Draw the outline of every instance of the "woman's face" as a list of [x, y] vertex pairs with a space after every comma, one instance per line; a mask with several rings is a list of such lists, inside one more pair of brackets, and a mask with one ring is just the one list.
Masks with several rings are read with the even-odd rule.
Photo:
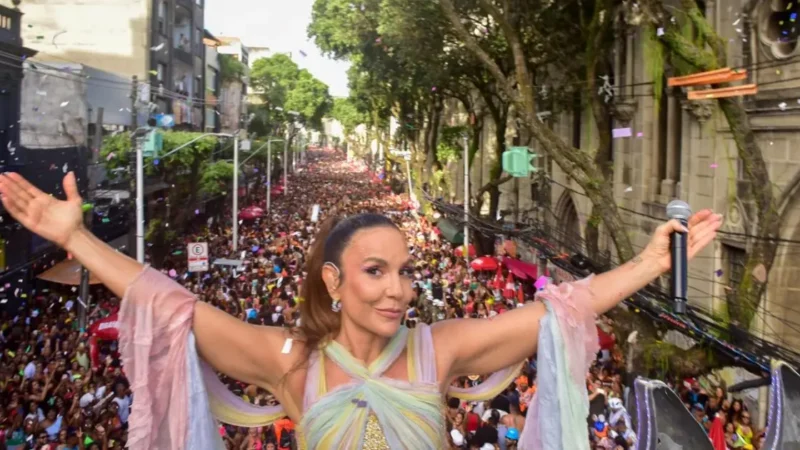
[[738, 400], [734, 402], [732, 406], [734, 412], [739, 412], [741, 409], [741, 404]]
[[464, 416], [462, 412], [458, 412], [460, 413], [457, 413], [454, 419], [454, 425], [456, 426], [460, 426], [463, 422]]
[[383, 226], [358, 230], [342, 253], [340, 270], [344, 273], [343, 278], [337, 278], [335, 270], [327, 265], [324, 269], [325, 280], [333, 297], [341, 300], [343, 317], [374, 334], [385, 337], [391, 337], [396, 333], [400, 325], [400, 320], [412, 299], [411, 272], [409, 265], [409, 255], [403, 234], [395, 228]]

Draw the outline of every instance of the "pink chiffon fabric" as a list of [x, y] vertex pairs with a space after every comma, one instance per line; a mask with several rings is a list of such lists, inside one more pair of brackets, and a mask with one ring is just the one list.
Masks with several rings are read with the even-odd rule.
[[119, 318], [119, 343], [123, 367], [131, 385], [133, 401], [129, 418], [128, 448], [135, 450], [161, 450], [185, 448], [188, 412], [186, 349], [196, 298], [189, 292], [173, 281], [152, 269], [146, 267], [128, 287], [122, 302]]
[[[577, 281], [557, 284], [549, 284], [535, 297], [546, 302], [549, 309], [546, 317], [541, 318], [537, 354], [537, 362], [542, 370], [538, 386], [526, 418], [525, 425], [519, 444], [519, 450], [542, 450], [563, 449], [565, 440], [572, 442], [566, 447], [576, 450], [588, 449], [588, 441], [585, 437], [585, 419], [590, 411], [585, 384], [585, 377], [599, 350], [593, 294], [589, 288], [593, 275]], [[560, 345], [553, 345], [552, 334], [560, 334]], [[544, 367], [555, 372], [555, 376], [546, 376]]]

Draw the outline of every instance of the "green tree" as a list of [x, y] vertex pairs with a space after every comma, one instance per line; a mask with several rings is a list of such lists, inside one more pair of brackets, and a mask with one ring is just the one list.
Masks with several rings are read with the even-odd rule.
[[[163, 200], [158, 202], [151, 215], [148, 235], [154, 262], [157, 266], [168, 253], [170, 244], [176, 233], [185, 231], [188, 227], [201, 196], [214, 193], [205, 192], [201, 183], [214, 151], [220, 147], [220, 143], [216, 137], [207, 136], [196, 141], [186, 147], [167, 157], [145, 158], [145, 171], [147, 175], [160, 177], [162, 181], [172, 186]], [[106, 167], [111, 175], [119, 169], [128, 167], [131, 148], [129, 133], [121, 133], [105, 138], [100, 154], [106, 161]], [[167, 131], [163, 136], [163, 155], [201, 136], [201, 133]], [[153, 226], [154, 220], [158, 220], [159, 226]]]
[[219, 55], [220, 71], [220, 77], [223, 82], [239, 82], [246, 73], [246, 67], [232, 55], [221, 54]]
[[[297, 121], [313, 129], [320, 129], [322, 119], [330, 110], [333, 102], [326, 85], [304, 69], [300, 69], [288, 54], [276, 54], [266, 58], [260, 58], [254, 61], [250, 76], [251, 85], [261, 98], [262, 104], [250, 105], [250, 111], [255, 115], [249, 130], [263, 136], [280, 134], [280, 127], [291, 121]], [[297, 117], [291, 115], [290, 112], [300, 113]], [[294, 139], [294, 133], [291, 133], [290, 140]]]

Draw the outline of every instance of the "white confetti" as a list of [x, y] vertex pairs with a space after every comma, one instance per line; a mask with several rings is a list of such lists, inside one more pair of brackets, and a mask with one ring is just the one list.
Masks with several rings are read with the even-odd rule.
[[634, 187], [630, 186], [626, 188], [624, 192], [628, 193], [629, 192], [633, 192], [633, 188]]
[[68, 173], [67, 172], [69, 168], [68, 169], [68, 164], [66, 163], [65, 162], [62, 168], [62, 172], [64, 173]]
[[60, 108], [61, 106], [62, 108], [67, 106], [68, 104], [69, 106], [69, 101], [65, 101], [60, 104]]
[[36, 91], [37, 95], [42, 96], [47, 96], [47, 92], [45, 91]]
[[665, 34], [664, 29], [665, 28], [658, 28], [657, 31], [657, 36], [663, 36]]
[[781, 102], [778, 106], [781, 110], [785, 110], [787, 107], [787, 103], [785, 102]]
[[740, 23], [741, 19], [742, 18], [737, 18], [737, 20], [733, 22], [732, 26], [736, 26]]
[[151, 48], [152, 51], [159, 51], [163, 49], [165, 45], [166, 44], [162, 42], [162, 43], [156, 46], [152, 47]]
[[73, 286], [71, 289], [72, 292], [76, 292], [77, 291], [77, 287]]

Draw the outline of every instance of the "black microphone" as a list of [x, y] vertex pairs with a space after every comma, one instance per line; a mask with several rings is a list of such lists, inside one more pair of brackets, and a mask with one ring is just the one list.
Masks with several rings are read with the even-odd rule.
[[[687, 250], [687, 242], [688, 238], [687, 233], [680, 231], [672, 232], [671, 239], [671, 293], [674, 304], [674, 312], [677, 314], [685, 314], [687, 306], [687, 267], [688, 263]], [[692, 213], [690, 207], [686, 202], [679, 200], [673, 200], [666, 206], [666, 212], [669, 219], [677, 219], [684, 227], [688, 226], [688, 221]]]

